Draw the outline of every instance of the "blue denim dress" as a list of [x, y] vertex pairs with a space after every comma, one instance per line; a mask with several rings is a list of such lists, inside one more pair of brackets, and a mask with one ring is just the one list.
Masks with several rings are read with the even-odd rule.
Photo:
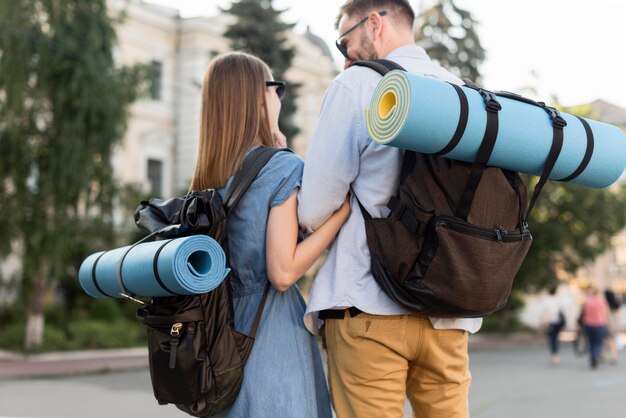
[[[332, 417], [327, 386], [316, 338], [305, 329], [303, 321], [305, 303], [296, 285], [281, 293], [271, 287], [251, 354], [245, 367], [242, 388], [234, 404], [217, 417], [290, 418]], [[266, 227], [270, 209], [281, 204], [300, 187], [304, 161], [294, 154], [280, 151], [264, 167], [237, 206], [229, 216], [228, 229], [230, 264], [238, 273], [239, 277], [231, 280], [236, 329], [248, 335], [268, 279], [266, 264]], [[225, 197], [225, 188], [219, 191]]]

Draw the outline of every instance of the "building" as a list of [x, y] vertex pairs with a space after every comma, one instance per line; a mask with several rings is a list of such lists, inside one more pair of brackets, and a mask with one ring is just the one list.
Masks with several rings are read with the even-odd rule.
[[[114, 153], [112, 163], [117, 180], [126, 185], [133, 185], [146, 194], [157, 197], [167, 197], [184, 194], [189, 185], [195, 164], [199, 125], [201, 84], [210, 59], [216, 55], [230, 50], [228, 42], [222, 35], [232, 17], [221, 15], [210, 17], [181, 18], [177, 10], [137, 0], [108, 0], [109, 14], [116, 19], [123, 14], [124, 18], [116, 27], [117, 45], [114, 50], [114, 58], [120, 65], [149, 64], [156, 76], [150, 90], [150, 96], [137, 101], [131, 106], [125, 137]], [[303, 34], [289, 33], [288, 38], [295, 48], [296, 54], [286, 78], [300, 85], [295, 121], [301, 132], [292, 142], [294, 150], [302, 156], [315, 127], [326, 88], [338, 73], [338, 67], [333, 61], [329, 49], [322, 40], [308, 30]], [[0, 280], [18, 275], [22, 263], [15, 252], [0, 261]], [[118, 209], [115, 214], [116, 223], [121, 226], [132, 224], [132, 219], [127, 212]], [[0, 290], [0, 306], [11, 303], [16, 295], [14, 291], [6, 292]]]
[[[176, 10], [139, 1], [109, 0], [110, 12], [115, 15], [124, 12], [127, 18], [117, 27], [118, 45], [114, 55], [120, 64], [149, 63], [156, 75], [156, 80], [151, 89], [149, 98], [139, 100], [131, 107], [127, 133], [122, 144], [115, 154], [113, 164], [117, 177], [125, 184], [133, 184], [153, 196], [170, 196], [182, 193], [187, 189], [195, 164], [199, 127], [201, 85], [208, 63], [213, 56], [230, 50], [228, 42], [222, 35], [232, 17], [224, 15], [208, 17], [181, 18]], [[288, 38], [297, 52], [286, 78], [303, 86], [299, 89], [295, 122], [301, 131], [292, 143], [296, 152], [303, 156], [308, 141], [315, 127], [325, 90], [338, 71], [324, 42], [308, 30], [303, 34], [290, 33]]]

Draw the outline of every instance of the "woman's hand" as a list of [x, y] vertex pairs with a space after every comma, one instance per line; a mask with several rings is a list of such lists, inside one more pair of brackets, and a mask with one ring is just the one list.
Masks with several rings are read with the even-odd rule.
[[278, 291], [285, 291], [303, 275], [332, 242], [351, 212], [349, 194], [343, 203], [323, 225], [298, 244], [297, 193], [293, 193], [286, 201], [270, 210], [267, 227], [266, 248], [266, 257], [268, 276], [271, 283]]
[[343, 226], [343, 224], [348, 218], [351, 212], [350, 199], [351, 195], [349, 194], [348, 194], [345, 199], [342, 205], [332, 216], [334, 217], [336, 216]]
[[272, 133], [276, 146], [283, 148], [287, 148], [287, 143], [286, 136], [279, 130], [273, 130]]

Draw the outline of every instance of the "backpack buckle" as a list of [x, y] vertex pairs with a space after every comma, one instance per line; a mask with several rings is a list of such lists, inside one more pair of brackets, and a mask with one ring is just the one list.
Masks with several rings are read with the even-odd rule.
[[479, 88], [478, 90], [485, 102], [487, 111], [489, 112], [496, 113], [502, 109], [501, 105], [497, 99], [497, 96], [493, 92]]
[[556, 108], [548, 106], [546, 106], [545, 109], [548, 113], [552, 121], [552, 125], [557, 128], [562, 129], [566, 126], [567, 126], [567, 122], [562, 117], [560, 113]]

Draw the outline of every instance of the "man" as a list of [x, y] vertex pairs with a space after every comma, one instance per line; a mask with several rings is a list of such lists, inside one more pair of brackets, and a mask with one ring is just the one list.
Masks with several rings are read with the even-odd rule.
[[398, 63], [410, 72], [459, 84], [460, 80], [431, 61], [423, 49], [414, 44], [413, 35], [414, 12], [406, 0], [348, 0], [341, 8], [337, 23], [340, 36], [336, 44], [346, 59], [345, 71], [332, 82], [326, 94], [318, 124], [307, 153], [299, 206], [299, 216], [302, 227], [314, 231], [340, 206], [347, 193], [352, 192], [352, 213], [340, 232], [314, 282], [305, 320], [308, 329], [315, 333], [322, 325], [328, 353], [329, 383], [333, 405], [338, 417], [403, 417], [405, 393], [417, 417], [468, 417], [468, 394], [471, 378], [468, 367], [468, 332], [476, 332], [481, 326], [481, 319], [430, 319], [406, 311], [392, 301], [379, 287], [370, 272], [370, 256], [367, 246], [363, 219], [356, 197], [373, 217], [385, 217], [389, 214], [386, 204], [397, 187], [403, 151], [374, 143], [368, 134], [364, 112], [381, 75], [370, 69], [351, 65], [354, 61], [384, 58]]

